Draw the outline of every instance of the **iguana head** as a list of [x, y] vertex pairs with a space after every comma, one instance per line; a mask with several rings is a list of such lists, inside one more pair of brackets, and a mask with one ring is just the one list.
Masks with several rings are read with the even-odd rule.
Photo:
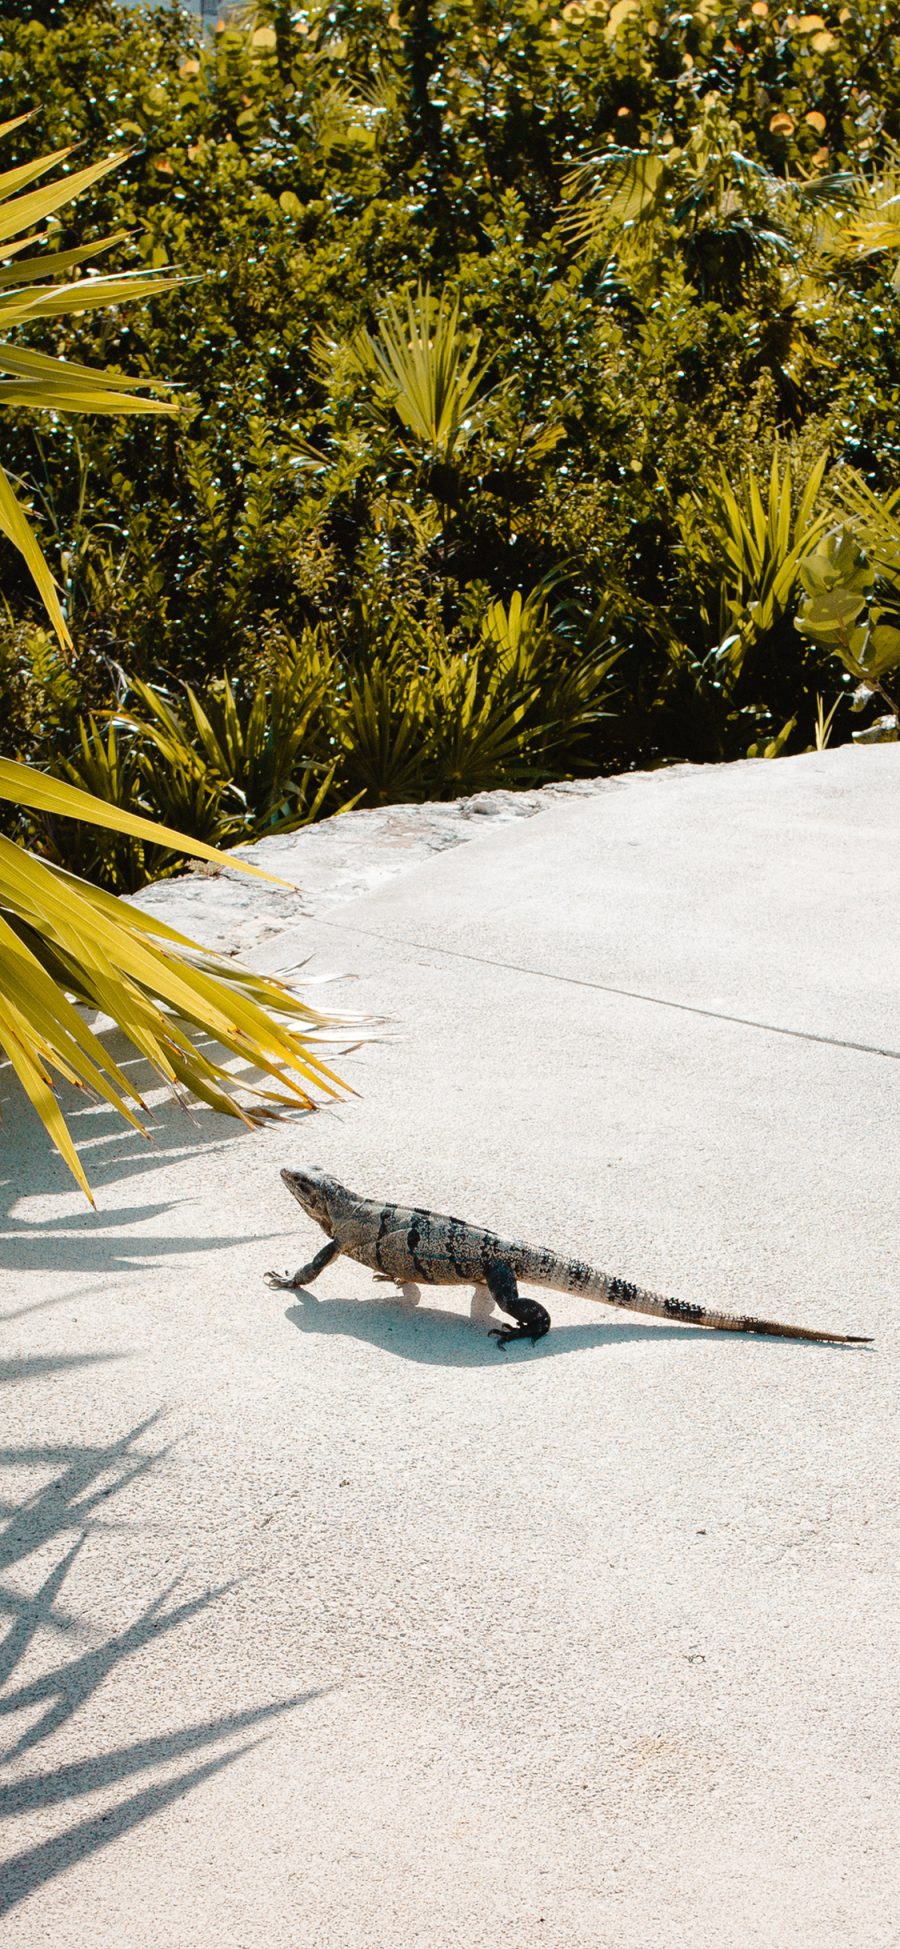
[[321, 1166], [311, 1165], [301, 1170], [282, 1169], [281, 1176], [292, 1195], [301, 1205], [311, 1218], [328, 1232], [332, 1232], [331, 1211], [340, 1189], [338, 1181]]

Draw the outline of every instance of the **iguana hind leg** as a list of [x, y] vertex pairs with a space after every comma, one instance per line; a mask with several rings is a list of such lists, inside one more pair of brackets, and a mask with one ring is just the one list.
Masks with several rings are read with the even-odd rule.
[[316, 1256], [305, 1266], [301, 1268], [293, 1275], [286, 1274], [282, 1275], [272, 1271], [265, 1274], [266, 1282], [275, 1290], [299, 1290], [308, 1286], [340, 1250], [335, 1240], [329, 1240]]
[[494, 1309], [494, 1298], [487, 1286], [483, 1282], [474, 1286], [470, 1306], [470, 1317], [474, 1322], [485, 1323], [489, 1319]]
[[519, 1323], [513, 1328], [491, 1328], [488, 1333], [497, 1339], [499, 1347], [505, 1347], [510, 1341], [528, 1337], [533, 1344], [550, 1330], [551, 1316], [540, 1303], [519, 1294], [515, 1274], [507, 1260], [497, 1259], [485, 1266], [485, 1281], [493, 1298], [500, 1309]]

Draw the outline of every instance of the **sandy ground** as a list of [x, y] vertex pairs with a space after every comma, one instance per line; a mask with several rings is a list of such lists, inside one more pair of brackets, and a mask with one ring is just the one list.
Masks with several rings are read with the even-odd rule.
[[[231, 875], [158, 889], [146, 903], [275, 969], [311, 956], [310, 972], [352, 976], [315, 995], [391, 1018], [381, 1035], [343, 1064], [359, 1099], [258, 1134], [160, 1102], [152, 1151], [95, 1106], [73, 1115], [100, 1210], [88, 1211], [4, 1075], [0, 1478], [0, 1911], [4, 1949], [636, 1949], [897, 1949], [897, 1416], [900, 746], [717, 769], [684, 768], [522, 802], [357, 815], [262, 849], [304, 892], [263, 896]], [[415, 1310], [341, 1260], [303, 1297], [272, 1293], [262, 1274], [303, 1262], [316, 1237], [278, 1181], [280, 1165], [320, 1160], [362, 1191], [459, 1212], [692, 1300], [877, 1336], [872, 1352], [714, 1336], [551, 1296], [554, 1328], [544, 1341], [499, 1352], [461, 1290], [429, 1293]]]

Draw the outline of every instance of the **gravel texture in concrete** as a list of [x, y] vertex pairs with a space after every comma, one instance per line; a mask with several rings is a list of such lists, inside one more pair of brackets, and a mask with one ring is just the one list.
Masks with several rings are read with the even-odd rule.
[[[175, 923], [270, 970], [307, 962], [312, 998], [388, 1019], [342, 1066], [359, 1097], [255, 1134], [161, 1099], [152, 1149], [97, 1105], [72, 1109], [100, 1210], [89, 1213], [4, 1073], [0, 1485], [0, 1915], [7, 1949], [648, 1949], [898, 1949], [897, 1411], [900, 746], [720, 768], [675, 770], [467, 803], [358, 813], [257, 849], [299, 892], [195, 873], [140, 897]], [[278, 1180], [281, 1165], [320, 1160], [362, 1191], [458, 1212], [690, 1300], [876, 1336], [872, 1351], [718, 1336], [554, 1297], [549, 1337], [499, 1353], [463, 1289], [430, 1291], [411, 1309], [346, 1260], [329, 1267], [308, 1295], [273, 1294], [262, 1274], [303, 1262], [316, 1237]]]

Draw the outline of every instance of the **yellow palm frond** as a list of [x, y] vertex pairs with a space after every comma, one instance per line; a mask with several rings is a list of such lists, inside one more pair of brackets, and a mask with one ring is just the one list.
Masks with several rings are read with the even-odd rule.
[[[133, 272], [73, 277], [88, 257], [118, 241], [121, 232], [104, 238], [93, 248], [60, 252], [48, 247], [47, 220], [126, 159], [123, 151], [67, 175], [54, 174], [51, 182], [29, 187], [68, 160], [71, 150], [66, 147], [0, 174], [0, 375], [0, 406], [59, 412], [176, 413], [178, 404], [163, 396], [171, 390], [164, 383], [86, 367], [7, 341], [9, 332], [42, 319], [74, 314], [156, 294], [178, 280], [158, 273]], [[9, 475], [0, 468], [0, 530], [25, 560], [61, 645], [70, 649], [71, 640], [49, 566]], [[0, 126], [0, 138], [28, 119], [22, 115]], [[22, 251], [37, 245], [36, 254], [23, 258]]]

